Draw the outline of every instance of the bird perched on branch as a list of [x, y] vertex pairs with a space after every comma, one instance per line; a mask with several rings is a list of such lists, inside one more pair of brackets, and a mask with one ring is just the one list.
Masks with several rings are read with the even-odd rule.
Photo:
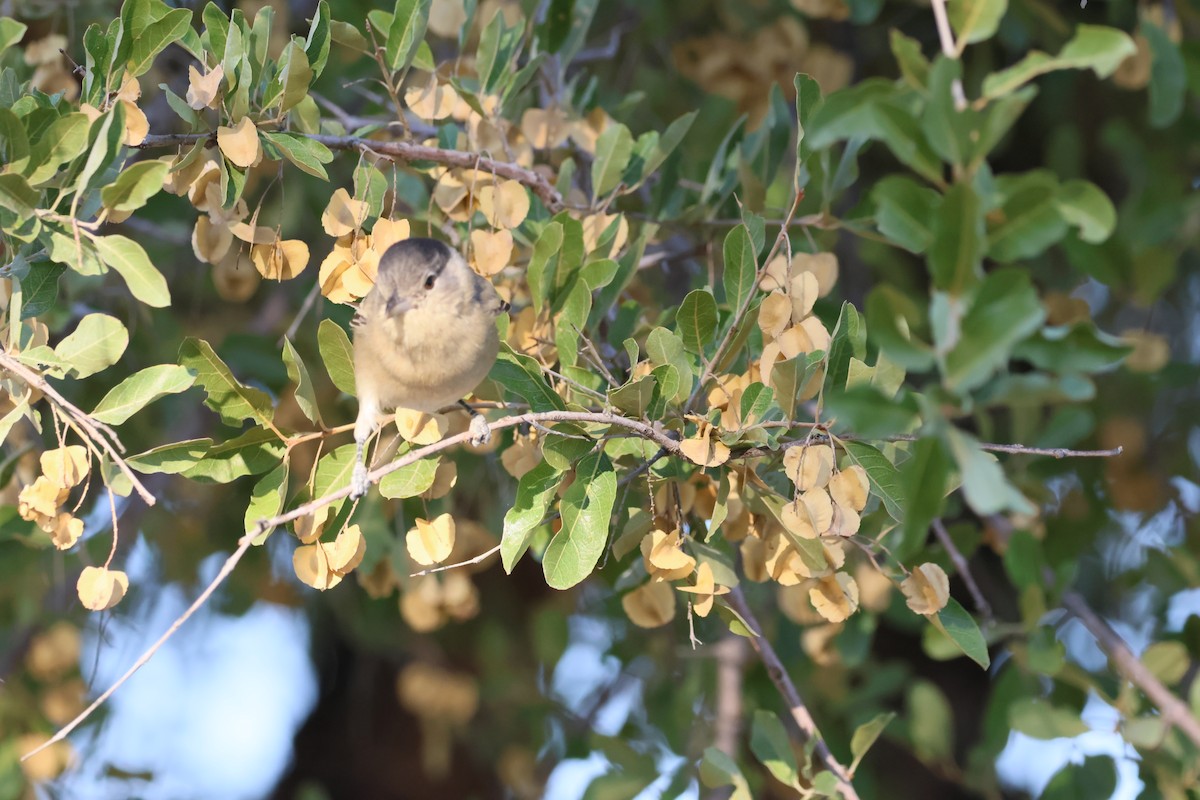
[[431, 413], [458, 402], [471, 413], [472, 444], [481, 445], [491, 439], [486, 420], [462, 401], [487, 375], [498, 354], [499, 342], [495, 319], [509, 308], [489, 281], [472, 271], [460, 254], [442, 242], [427, 238], [411, 238], [392, 245], [381, 257], [374, 288], [366, 295], [352, 324], [354, 335], [354, 367], [359, 406], [355, 428], [356, 460], [351, 486], [351, 496], [357, 498], [366, 493], [368, 485], [364, 454], [365, 444], [377, 427], [378, 414], [385, 409], [402, 408]]

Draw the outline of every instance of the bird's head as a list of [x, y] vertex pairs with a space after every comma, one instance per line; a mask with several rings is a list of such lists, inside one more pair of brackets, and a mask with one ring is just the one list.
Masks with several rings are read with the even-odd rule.
[[381, 257], [375, 286], [387, 315], [394, 317], [416, 309], [452, 303], [465, 290], [463, 279], [469, 269], [460, 254], [443, 242], [428, 238], [411, 238], [394, 243]]

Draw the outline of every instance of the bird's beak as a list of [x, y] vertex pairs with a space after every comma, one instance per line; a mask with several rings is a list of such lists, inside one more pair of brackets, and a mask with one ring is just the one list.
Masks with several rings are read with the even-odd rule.
[[394, 317], [411, 310], [412, 304], [409, 298], [397, 295], [393, 295], [388, 300], [386, 304], [386, 312], [388, 316]]

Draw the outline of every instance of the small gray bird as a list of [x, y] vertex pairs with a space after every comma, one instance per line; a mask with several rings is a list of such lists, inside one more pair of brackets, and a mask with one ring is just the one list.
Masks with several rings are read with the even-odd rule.
[[[351, 497], [358, 498], [368, 491], [367, 470], [363, 459], [365, 444], [377, 427], [378, 414], [385, 409], [403, 408], [432, 413], [461, 400], [486, 377], [498, 354], [499, 342], [495, 319], [509, 308], [489, 281], [472, 271], [460, 254], [442, 242], [428, 238], [411, 238], [392, 245], [381, 257], [374, 288], [366, 295], [352, 324], [354, 335], [354, 365], [359, 407], [355, 428], [357, 455], [351, 486]], [[490, 431], [483, 416], [471, 410], [472, 443], [483, 444], [490, 439]]]

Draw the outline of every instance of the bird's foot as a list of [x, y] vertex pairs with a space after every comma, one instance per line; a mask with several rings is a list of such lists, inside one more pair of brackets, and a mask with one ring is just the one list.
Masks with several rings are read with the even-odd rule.
[[471, 417], [469, 427], [471, 446], [480, 447], [487, 444], [490, 440], [491, 436], [491, 431], [486, 418], [482, 415], [477, 413]]
[[350, 484], [350, 499], [357, 500], [366, 494], [369, 488], [369, 484], [366, 465], [362, 461], [358, 461], [354, 467]]

